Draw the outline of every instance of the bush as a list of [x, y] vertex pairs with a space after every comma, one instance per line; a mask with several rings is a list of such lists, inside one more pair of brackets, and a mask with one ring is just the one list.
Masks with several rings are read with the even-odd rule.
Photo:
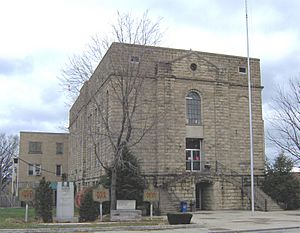
[[192, 214], [188, 213], [168, 213], [167, 216], [169, 224], [175, 225], [176, 224], [190, 224], [191, 218], [192, 220]]
[[94, 202], [92, 196], [92, 189], [88, 189], [84, 194], [79, 210], [79, 220], [80, 222], [95, 221], [97, 218], [99, 214], [99, 204], [98, 202]]
[[273, 164], [267, 163], [267, 169], [266, 174], [262, 189], [284, 209], [290, 210], [292, 209], [296, 209], [300, 207], [300, 198], [299, 193], [300, 187], [300, 183], [296, 176], [292, 172], [293, 166], [294, 168], [294, 163], [292, 159], [287, 156], [282, 152], [275, 160]]
[[52, 216], [52, 190], [50, 187], [50, 182], [46, 182], [45, 178], [43, 177], [37, 189], [36, 190], [36, 200], [35, 207], [36, 215], [41, 218], [42, 218], [43, 222], [48, 223], [53, 221]]

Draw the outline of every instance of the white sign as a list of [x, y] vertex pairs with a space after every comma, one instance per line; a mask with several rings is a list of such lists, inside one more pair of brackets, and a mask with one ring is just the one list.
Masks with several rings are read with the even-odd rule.
[[135, 210], [136, 208], [136, 200], [117, 200], [117, 210]]

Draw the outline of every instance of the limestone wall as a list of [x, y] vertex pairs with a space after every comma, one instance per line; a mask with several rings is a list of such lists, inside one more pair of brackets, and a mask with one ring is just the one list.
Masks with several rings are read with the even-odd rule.
[[[238, 172], [248, 174], [250, 169], [248, 91], [247, 75], [239, 72], [239, 67], [247, 67], [247, 59], [243, 57], [216, 54], [174, 49], [114, 43], [96, 69], [95, 73], [82, 89], [79, 97], [70, 111], [70, 160], [72, 164], [69, 172], [75, 180], [85, 182], [94, 182], [101, 173], [101, 166], [97, 165], [97, 159], [92, 147], [94, 138], [96, 138], [99, 155], [110, 160], [112, 153], [112, 146], [105, 136], [105, 130], [101, 122], [100, 111], [107, 110], [113, 132], [119, 132], [122, 118], [122, 109], [115, 90], [121, 78], [139, 81], [144, 80], [138, 89], [139, 95], [133, 123], [134, 129], [130, 141], [131, 149], [140, 161], [143, 174], [149, 176], [180, 175], [186, 172], [185, 139], [191, 135], [198, 135], [202, 142], [202, 160], [212, 165], [217, 161]], [[251, 74], [253, 89], [252, 93], [255, 173], [262, 174], [264, 166], [264, 137], [261, 104], [260, 64], [258, 59], [251, 59]], [[221, 208], [241, 208], [237, 190], [224, 181], [215, 180], [204, 194], [208, 208], [214, 209]], [[190, 91], [196, 91], [201, 96], [201, 125], [194, 129], [187, 125], [186, 116], [186, 96]], [[184, 198], [193, 198], [195, 186], [187, 180], [175, 187], [175, 193]], [[191, 64], [195, 64], [197, 69], [191, 70]]]

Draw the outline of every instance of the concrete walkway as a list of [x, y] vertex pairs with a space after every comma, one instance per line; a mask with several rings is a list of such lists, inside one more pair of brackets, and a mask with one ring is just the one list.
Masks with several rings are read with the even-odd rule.
[[295, 211], [283, 211], [261, 212], [256, 211], [253, 216], [251, 211], [202, 211], [193, 213], [192, 223], [196, 223], [207, 230], [207, 232], [217, 232], [240, 231], [248, 231], [267, 229], [289, 229], [293, 228], [298, 229], [298, 232], [300, 232], [300, 210]]

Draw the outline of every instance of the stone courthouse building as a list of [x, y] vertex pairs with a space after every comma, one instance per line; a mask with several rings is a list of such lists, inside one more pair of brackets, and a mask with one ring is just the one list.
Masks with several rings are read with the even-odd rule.
[[[250, 149], [247, 72], [247, 58], [242, 57], [185, 50], [117, 43], [113, 43], [89, 80], [84, 84], [76, 101], [70, 111], [69, 131], [69, 180], [76, 182], [78, 189], [95, 184], [104, 171], [98, 159], [105, 163], [111, 162], [112, 148], [104, 122], [109, 122], [111, 139], [115, 140], [114, 133], [119, 132], [122, 112], [122, 108], [117, 99], [121, 96], [116, 92], [120, 78], [134, 80], [135, 84], [140, 81], [138, 88], [132, 89], [137, 93], [135, 114], [132, 121], [133, 129], [129, 143], [130, 149], [139, 160], [146, 184], [152, 184], [160, 190], [159, 209], [164, 212], [178, 209], [180, 201], [186, 201], [189, 207], [200, 210], [233, 209], [247, 209], [250, 205]], [[256, 207], [263, 209], [273, 209], [277, 207], [268, 196], [259, 189], [259, 179], [264, 173], [264, 123], [262, 117], [260, 63], [259, 59], [251, 59], [252, 101], [253, 117], [255, 190]]]

